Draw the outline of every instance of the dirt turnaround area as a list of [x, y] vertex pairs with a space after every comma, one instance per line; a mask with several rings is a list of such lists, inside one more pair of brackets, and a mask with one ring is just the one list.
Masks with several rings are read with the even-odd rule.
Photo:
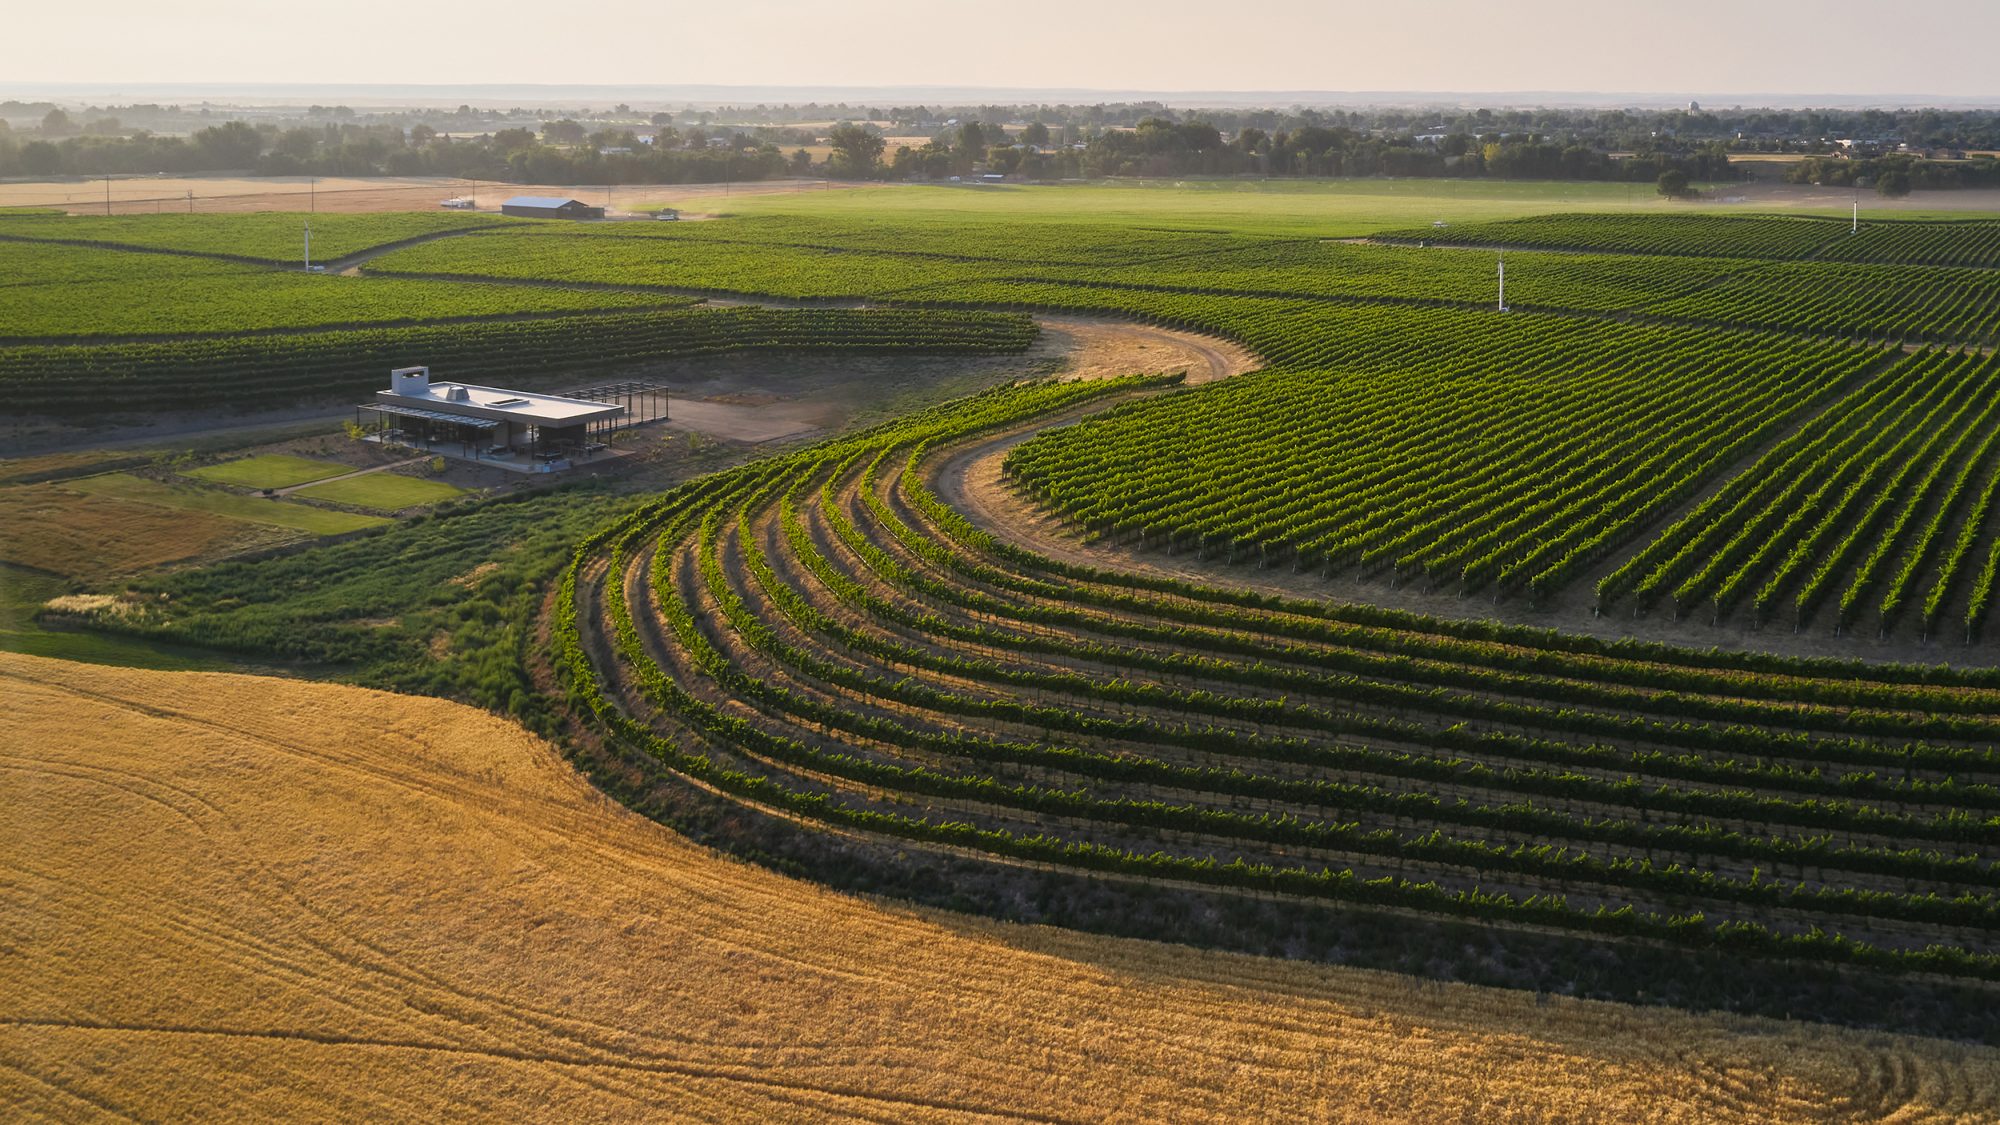
[[0, 1096], [14, 1120], [488, 1118], [511, 1119], [1265, 1119], [1814, 1121], [1869, 1117], [1974, 1119], [2000, 1112], [2000, 1051], [1883, 1035], [1557, 999], [997, 923], [849, 898], [708, 852], [596, 794], [544, 743], [496, 717], [458, 705], [334, 685], [211, 673], [145, 672], [0, 654], [0, 943]]

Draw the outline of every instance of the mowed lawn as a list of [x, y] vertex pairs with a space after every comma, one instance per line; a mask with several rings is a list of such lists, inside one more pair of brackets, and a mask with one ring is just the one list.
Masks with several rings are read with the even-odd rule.
[[302, 497], [389, 512], [435, 503], [462, 494], [465, 490], [443, 482], [399, 475], [386, 471], [324, 483], [301, 489], [295, 494]]
[[258, 489], [289, 487], [354, 471], [353, 467], [338, 463], [280, 454], [264, 454], [191, 470], [183, 475], [216, 483], [236, 485]]
[[188, 511], [202, 512], [239, 520], [295, 529], [318, 535], [338, 534], [391, 522], [386, 518], [314, 508], [309, 506], [195, 487], [175, 487], [121, 472], [64, 482], [64, 489]]

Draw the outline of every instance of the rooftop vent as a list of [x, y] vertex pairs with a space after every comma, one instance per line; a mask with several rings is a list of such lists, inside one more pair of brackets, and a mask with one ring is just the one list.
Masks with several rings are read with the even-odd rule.
[[442, 389], [442, 398], [448, 401], [462, 402], [469, 401], [469, 395], [465, 386], [451, 385]]
[[515, 396], [493, 400], [485, 405], [495, 407], [507, 407], [525, 404], [528, 400], [521, 397]]

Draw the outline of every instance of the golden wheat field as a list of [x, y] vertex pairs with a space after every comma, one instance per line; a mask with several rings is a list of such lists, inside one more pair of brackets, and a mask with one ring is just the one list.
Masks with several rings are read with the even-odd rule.
[[331, 685], [208, 673], [158, 673], [0, 656], [0, 1101], [13, 1117], [72, 1120], [229, 1118], [818, 1119], [1625, 1121], [1978, 1120], [2000, 1115], [2000, 1051], [1880, 1035], [1418, 984], [1397, 976], [1011, 926], [845, 897], [707, 852], [597, 795], [544, 743], [496, 717], [458, 705]]

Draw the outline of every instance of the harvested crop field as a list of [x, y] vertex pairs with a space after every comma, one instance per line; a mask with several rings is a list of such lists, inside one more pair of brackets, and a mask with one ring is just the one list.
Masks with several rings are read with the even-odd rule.
[[152, 673], [1, 655], [0, 943], [0, 1099], [26, 1117], [606, 1117], [1155, 1118], [1796, 1121], [1869, 1117], [1986, 1119], [2000, 1110], [2000, 1052], [1914, 1039], [1568, 1001], [981, 921], [857, 900], [716, 856], [598, 796], [543, 743], [500, 719], [457, 705], [330, 685], [217, 674]]

